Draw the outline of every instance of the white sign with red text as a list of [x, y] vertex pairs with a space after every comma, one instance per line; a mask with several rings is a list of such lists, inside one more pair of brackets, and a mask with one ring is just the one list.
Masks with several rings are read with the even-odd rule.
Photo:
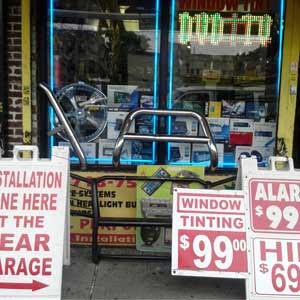
[[[292, 159], [272, 157], [270, 157], [270, 168], [258, 168], [255, 157], [241, 159], [241, 169], [243, 190], [245, 191], [245, 210], [249, 212], [246, 216], [246, 222], [248, 229], [247, 236], [249, 271], [250, 275], [247, 290], [247, 299], [251, 300], [268, 299], [300, 299], [300, 187], [300, 171], [294, 169]], [[278, 163], [282, 164], [280, 170], [275, 166]]]
[[172, 274], [175, 275], [217, 277], [232, 278], [247, 278], [247, 252], [245, 224], [244, 196], [242, 191], [226, 190], [213, 190], [191, 189], [175, 188], [173, 192], [173, 214], [172, 237]]
[[[52, 153], [52, 159], [39, 159], [37, 146], [15, 146], [13, 159], [4, 158], [0, 159], [0, 299], [60, 299], [62, 274], [66, 205], [68, 198], [67, 192], [69, 183], [69, 149], [65, 147], [54, 147]], [[32, 159], [21, 158], [20, 154], [25, 151], [32, 153]]]

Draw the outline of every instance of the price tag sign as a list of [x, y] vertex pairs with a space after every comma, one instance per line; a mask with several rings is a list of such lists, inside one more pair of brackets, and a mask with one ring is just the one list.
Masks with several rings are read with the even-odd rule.
[[255, 238], [253, 241], [253, 259], [254, 265], [253, 274], [255, 279], [254, 282], [254, 290], [257, 295], [264, 295], [268, 294], [271, 295], [275, 293], [280, 294], [280, 300], [283, 297], [293, 296], [299, 300], [300, 284], [300, 240], [285, 239], [278, 241], [266, 238]]
[[249, 194], [251, 210], [251, 227], [253, 231], [260, 232], [273, 232], [277, 233], [281, 232], [292, 233], [300, 233], [300, 180], [269, 179], [254, 178], [249, 181]]
[[[300, 210], [300, 171], [294, 169], [292, 159], [270, 157], [270, 168], [258, 168], [257, 163], [255, 158], [241, 158], [241, 165], [242, 183], [245, 194], [245, 210], [250, 213], [246, 213], [246, 226], [250, 229], [247, 231], [248, 261], [249, 280], [247, 282], [247, 300], [255, 300], [264, 299], [281, 300], [300, 299]], [[286, 163], [288, 167], [278, 170], [275, 166], [278, 159], [281, 163]]]
[[200, 276], [232, 278], [247, 278], [247, 251], [245, 225], [244, 196], [242, 191], [220, 190], [182, 189], [174, 189], [173, 204], [172, 248], [172, 275]]

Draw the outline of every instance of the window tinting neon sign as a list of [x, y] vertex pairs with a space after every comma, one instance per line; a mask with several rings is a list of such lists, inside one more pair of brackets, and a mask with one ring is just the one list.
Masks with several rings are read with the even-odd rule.
[[220, 13], [210, 14], [202, 12], [203, 13], [191, 15], [187, 12], [183, 12], [179, 14], [179, 42], [182, 44], [187, 44], [191, 42], [197, 42], [201, 45], [208, 43], [215, 45], [219, 45], [221, 43], [228, 43], [231, 45], [241, 44], [246, 45], [258, 44], [265, 47], [271, 42], [270, 34], [272, 22], [272, 17], [267, 14], [261, 16], [257, 16], [249, 14], [246, 14], [239, 17], [237, 13], [233, 13], [230, 17], [222, 17]]

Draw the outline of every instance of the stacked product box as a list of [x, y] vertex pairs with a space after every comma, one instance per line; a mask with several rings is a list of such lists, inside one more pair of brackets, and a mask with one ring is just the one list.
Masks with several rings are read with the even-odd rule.
[[[102, 139], [99, 143], [99, 147], [98, 156], [101, 162], [105, 164], [106, 163], [111, 164], [112, 162], [112, 157], [115, 146], [116, 140]], [[131, 154], [131, 143], [126, 141], [124, 144], [122, 149], [120, 158], [121, 164], [130, 164]]]
[[276, 123], [270, 122], [254, 122], [254, 133], [253, 142], [251, 146], [236, 146], [236, 154], [235, 159], [238, 160], [241, 155], [249, 156], [256, 156], [259, 165], [264, 165], [267, 163], [269, 156], [274, 155], [275, 145]]
[[110, 107], [119, 108], [125, 110], [130, 110], [135, 108], [138, 107], [138, 99], [139, 95], [137, 89], [139, 87], [132, 85], [108, 85], [107, 88], [108, 106]]

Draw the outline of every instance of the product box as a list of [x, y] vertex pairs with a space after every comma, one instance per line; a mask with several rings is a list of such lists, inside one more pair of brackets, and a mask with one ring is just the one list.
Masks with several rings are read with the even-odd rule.
[[142, 115], [135, 118], [135, 124], [136, 132], [140, 134], [145, 134], [143, 135], [152, 134], [153, 132], [153, 115]]
[[171, 133], [174, 135], [197, 136], [198, 134], [198, 120], [194, 118], [190, 117], [189, 118], [185, 117], [174, 117], [176, 118], [172, 118], [171, 129]]
[[209, 105], [208, 117], [214, 117], [218, 118], [221, 117], [221, 113], [222, 103], [221, 101], [211, 101], [210, 100]]
[[[95, 158], [96, 156], [96, 143], [88, 142], [90, 143], [80, 143], [80, 145], [83, 151], [87, 158]], [[69, 147], [71, 152], [70, 151], [70, 156], [72, 157], [77, 156], [73, 150], [72, 146], [69, 142], [63, 141], [58, 142], [58, 145], [61, 146]]]
[[275, 146], [276, 125], [276, 123], [268, 122], [269, 123], [259, 122], [254, 122], [254, 135], [253, 146], [257, 147], [258, 146], [268, 147], [271, 146]]
[[258, 147], [260, 146], [255, 147], [251, 146], [252, 147], [242, 146], [237, 146], [236, 149], [235, 154], [235, 158], [237, 162], [241, 155], [245, 155], [247, 157], [256, 156], [258, 165], [261, 166], [265, 166], [268, 162], [269, 157], [274, 155], [275, 146], [271, 147], [262, 147], [264, 146]]
[[154, 143], [152, 142], [144, 142], [136, 140], [132, 141], [132, 159], [135, 160], [153, 160], [154, 158], [154, 151], [153, 153]]
[[261, 119], [265, 119], [267, 115], [268, 109], [268, 103], [258, 102], [247, 102], [246, 105], [246, 112], [245, 114], [246, 118], [253, 119], [256, 121], [260, 121]]
[[230, 119], [230, 130], [229, 143], [232, 145], [252, 145], [253, 139], [254, 124], [253, 120], [249, 119]]
[[[192, 161], [196, 163], [204, 162], [206, 161], [210, 161], [211, 158], [209, 150], [207, 145], [205, 144], [198, 144], [194, 143], [192, 146]], [[218, 161], [221, 162], [223, 161], [224, 157], [224, 144], [217, 143], [216, 145], [218, 154]]]
[[109, 107], [116, 107], [122, 109], [130, 110], [134, 108], [138, 107], [138, 99], [139, 95], [137, 90], [138, 86], [128, 85], [108, 85], [107, 88], [107, 93], [108, 103], [107, 103]]
[[152, 104], [154, 103], [153, 100], [153, 96], [151, 95], [141, 95], [140, 100], [140, 107], [143, 108], [153, 108], [154, 105]]
[[170, 162], [174, 162], [178, 163], [185, 162], [190, 162], [191, 143], [170, 143]]
[[[109, 110], [107, 114], [107, 138], [110, 139], [117, 139], [119, 135], [120, 131], [122, 125], [124, 120], [128, 114], [128, 112], [120, 111], [113, 111]], [[131, 123], [130, 132], [134, 132], [135, 125], [134, 124], [134, 119]]]
[[[146, 218], [159, 218], [172, 219], [173, 187], [199, 188], [204, 188], [201, 184], [197, 182], [188, 183], [183, 181], [175, 182], [168, 182], [167, 179], [172, 177], [187, 178], [199, 178], [203, 179], [204, 175], [204, 168], [200, 166], [190, 166], [158, 165], [154, 166], [146, 165], [139, 165], [137, 168], [137, 175], [161, 178], [163, 180], [155, 181], [151, 180], [147, 181], [137, 181], [137, 187], [136, 191], [137, 201], [136, 216]], [[162, 252], [171, 253], [171, 245], [172, 229], [170, 228], [151, 226], [136, 227], [136, 248], [141, 251]]]
[[[111, 164], [112, 163], [112, 159], [113, 151], [114, 150], [116, 141], [114, 140], [105, 139], [101, 139], [99, 143], [99, 145], [98, 158], [102, 161], [99, 163], [107, 163]], [[131, 154], [131, 142], [126, 140], [121, 151], [121, 155], [120, 158], [121, 164], [130, 164]]]
[[239, 117], [243, 118], [245, 115], [245, 105], [246, 107], [245, 101], [227, 100], [222, 100], [222, 117]]
[[224, 141], [228, 141], [229, 139], [230, 126], [229, 121], [231, 119], [227, 118], [207, 118], [208, 123], [212, 134], [216, 142]]

